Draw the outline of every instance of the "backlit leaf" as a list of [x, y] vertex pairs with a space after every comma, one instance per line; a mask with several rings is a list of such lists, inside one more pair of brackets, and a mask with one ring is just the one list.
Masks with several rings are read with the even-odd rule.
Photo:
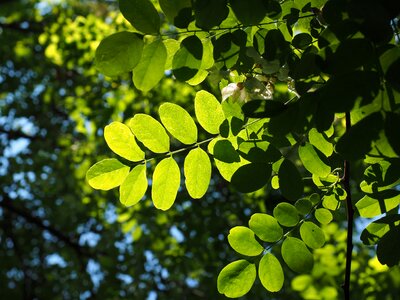
[[228, 236], [228, 241], [231, 247], [237, 252], [243, 255], [248, 256], [256, 256], [262, 253], [264, 249], [257, 241], [255, 238], [255, 235], [253, 231], [247, 227], [243, 226], [236, 226], [231, 229]]
[[124, 124], [120, 122], [113, 122], [104, 128], [104, 137], [109, 147], [113, 152], [126, 159], [134, 162], [143, 160], [145, 156], [144, 152], [140, 148], [137, 144], [134, 136], [129, 127]]
[[281, 250], [283, 259], [290, 269], [296, 272], [301, 273], [307, 273], [311, 271], [313, 267], [314, 259], [313, 261], [313, 256], [306, 246], [304, 242], [297, 238], [291, 237], [287, 237], [283, 243]]
[[400, 215], [396, 214], [397, 215], [388, 215], [370, 223], [362, 232], [360, 238], [365, 245], [373, 245], [377, 244], [382, 237], [390, 230], [396, 226], [400, 226]]
[[150, 90], [163, 78], [164, 74], [164, 68], [166, 63], [167, 57], [167, 50], [164, 44], [161, 40], [157, 40], [144, 46], [143, 52], [140, 61], [133, 71], [133, 81], [135, 85], [139, 90], [146, 91]]
[[280, 226], [275, 218], [267, 214], [260, 213], [256, 213], [251, 216], [249, 222], [249, 226], [252, 231], [262, 240], [266, 242], [275, 242], [281, 239], [283, 235], [283, 230], [281, 226]]
[[193, 198], [198, 199], [204, 196], [208, 188], [211, 178], [211, 163], [207, 153], [199, 147], [190, 151], [186, 157], [184, 162], [184, 166], [185, 184], [189, 194]]
[[334, 148], [332, 144], [325, 138], [324, 134], [319, 132], [316, 128], [312, 128], [309, 132], [308, 134], [310, 143], [317, 149], [320, 151], [327, 157], [331, 156], [333, 153]]
[[400, 203], [400, 192], [392, 190], [382, 192], [373, 194], [366, 195], [357, 202], [356, 205], [357, 208], [361, 217], [370, 218], [374, 217], [389, 211], [397, 207]]
[[129, 125], [137, 139], [146, 147], [150, 150], [155, 153], [164, 153], [169, 151], [170, 144], [169, 137], [166, 132], [163, 126], [156, 120], [152, 117], [148, 115], [144, 114], [137, 114], [130, 120]]
[[296, 207], [288, 203], [284, 202], [283, 202], [281, 203], [280, 203], [274, 208], [273, 213], [274, 216], [280, 224], [287, 227], [291, 227], [296, 226], [299, 221], [299, 215], [297, 210]]
[[316, 175], [320, 177], [324, 177], [328, 176], [331, 171], [331, 167], [327, 164], [326, 160], [321, 153], [319, 153], [310, 143], [306, 143], [299, 147], [298, 150], [299, 156], [305, 168], [311, 173]]
[[200, 69], [203, 55], [203, 45], [200, 40], [196, 35], [193, 35], [188, 37], [181, 41], [180, 48], [175, 54], [173, 60], [172, 65], [173, 69], [173, 73], [177, 79], [181, 81], [185, 81], [191, 79], [198, 71]]
[[195, 112], [197, 120], [202, 127], [208, 132], [212, 134], [219, 134], [219, 128], [222, 123], [225, 119], [225, 116], [220, 103], [215, 97], [215, 96], [210, 93], [203, 90], [196, 93], [195, 100]]
[[146, 164], [141, 164], [136, 166], [135, 166], [123, 182], [120, 187], [120, 201], [123, 205], [128, 206], [132, 206], [139, 202], [146, 192], [148, 185], [146, 174]]
[[300, 227], [300, 235], [305, 244], [309, 247], [315, 249], [321, 248], [325, 243], [325, 237], [324, 233], [319, 226], [318, 226], [312, 222], [307, 221], [303, 223]]
[[333, 219], [332, 213], [327, 209], [323, 208], [318, 208], [317, 210], [316, 208], [315, 214], [314, 212], [315, 217], [318, 221], [320, 223], [325, 225], [330, 223]]
[[109, 190], [118, 186], [122, 184], [126, 177], [128, 176], [130, 168], [122, 163], [116, 159], [105, 159], [100, 161], [95, 164], [88, 170], [86, 174], [86, 178], [90, 186], [96, 189], [105, 190]]
[[130, 71], [138, 64], [142, 56], [143, 42], [137, 33], [123, 31], [125, 32], [119, 32], [111, 35], [102, 40], [96, 50], [95, 57], [95, 64], [97, 69], [104, 74], [111, 77], [117, 76]]
[[119, 0], [119, 7], [123, 16], [131, 23], [133, 27], [142, 32], [148, 34], [158, 34], [160, 29], [160, 18], [157, 11], [153, 5], [150, 0]]
[[178, 140], [184, 144], [188, 145], [193, 144], [197, 142], [197, 129], [196, 125], [194, 121], [188, 112], [180, 106], [172, 103], [163, 103], [159, 108], [159, 113], [161, 121], [170, 134]]
[[249, 163], [248, 161], [242, 158], [241, 157], [239, 162], [227, 163], [214, 158], [214, 161], [217, 168], [222, 177], [226, 180], [230, 182], [232, 179], [233, 174], [241, 167]]
[[180, 171], [179, 167], [176, 162], [172, 157], [168, 157], [159, 162], [154, 171], [152, 181], [152, 192], [151, 192], [153, 203], [155, 207], [162, 210], [166, 210], [170, 208], [173, 204], [176, 198], [177, 193], [180, 186]]
[[258, 272], [260, 280], [262, 284], [268, 291], [272, 292], [276, 292], [280, 291], [283, 285], [284, 281], [284, 275], [283, 270], [280, 263], [276, 257], [272, 253], [268, 253], [262, 257], [259, 264], [259, 268]]
[[253, 285], [257, 275], [256, 268], [255, 264], [251, 263], [246, 260], [239, 260], [231, 263], [224, 267], [221, 271], [218, 277], [217, 282], [217, 286], [219, 293], [223, 294], [227, 297], [232, 298], [237, 298], [242, 296], [248, 293]]
[[306, 215], [311, 211], [313, 204], [309, 199], [305, 198], [300, 198], [302, 199], [298, 199], [295, 203], [295, 206], [299, 213], [303, 215]]

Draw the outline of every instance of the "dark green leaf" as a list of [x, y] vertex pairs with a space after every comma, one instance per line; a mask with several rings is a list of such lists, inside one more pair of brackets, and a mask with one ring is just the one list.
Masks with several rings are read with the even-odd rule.
[[295, 203], [295, 206], [298, 211], [301, 215], [306, 215], [311, 211], [313, 204], [310, 200], [305, 198], [300, 198], [302, 199], [298, 199]]
[[272, 168], [270, 164], [264, 163], [251, 163], [240, 167], [233, 175], [231, 179], [231, 182], [236, 189], [240, 192], [244, 193], [248, 193], [256, 191], [260, 189], [268, 183], [270, 179]]
[[263, 100], [253, 100], [246, 103], [242, 106], [243, 113], [244, 113], [246, 117], [255, 118], [269, 118], [277, 116], [285, 110], [285, 105], [282, 103], [277, 101]]
[[388, 215], [370, 223], [362, 232], [360, 238], [365, 245], [373, 245], [377, 244], [382, 237], [393, 228], [400, 225], [400, 215], [397, 214], [393, 215]]
[[215, 26], [219, 26], [224, 19], [228, 16], [229, 10], [227, 6], [227, 0], [193, 0], [193, 8], [195, 16], [196, 22], [196, 26], [202, 29], [208, 30]]
[[303, 193], [304, 185], [300, 174], [296, 166], [289, 160], [285, 159], [280, 166], [278, 175], [279, 177], [279, 182], [280, 190], [283, 196], [289, 200], [294, 201], [301, 197]]
[[186, 38], [181, 42], [180, 49], [176, 52], [174, 56], [172, 65], [173, 69], [173, 73], [178, 80], [185, 81], [191, 79], [197, 73], [201, 66], [202, 59], [203, 53], [203, 46], [200, 39], [195, 35], [193, 35]]
[[121, 12], [126, 19], [131, 23], [133, 27], [142, 32], [148, 34], [158, 34], [160, 29], [160, 19], [157, 11], [150, 0], [119, 0], [119, 5]]
[[309, 34], [305, 33], [300, 33], [296, 35], [295, 35], [292, 41], [292, 45], [297, 48], [300, 49], [306, 49], [312, 42], [312, 38]]
[[247, 25], [257, 25], [266, 16], [267, 10], [262, 0], [248, 0], [244, 1], [240, 0], [229, 0], [230, 4], [233, 11], [236, 17], [242, 24]]
[[379, 242], [377, 248], [377, 256], [380, 263], [388, 265], [390, 268], [398, 264], [400, 260], [400, 226], [396, 226], [384, 235]]
[[257, 163], [270, 162], [270, 163], [278, 161], [282, 156], [279, 150], [273, 146], [273, 145], [266, 141], [245, 141], [240, 144], [238, 150], [239, 154], [248, 161]]
[[281, 226], [280, 226], [275, 218], [267, 214], [257, 213], [252, 215], [249, 221], [249, 226], [252, 231], [262, 240], [266, 242], [275, 242], [281, 239], [283, 234], [283, 230]]

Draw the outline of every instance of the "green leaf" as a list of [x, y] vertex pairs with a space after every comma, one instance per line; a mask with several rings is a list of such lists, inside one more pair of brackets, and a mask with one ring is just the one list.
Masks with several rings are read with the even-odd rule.
[[90, 186], [96, 189], [105, 190], [109, 190], [118, 186], [122, 184], [126, 177], [128, 176], [130, 168], [122, 163], [116, 159], [105, 159], [100, 161], [95, 164], [88, 170], [86, 174], [86, 178]]
[[160, 30], [160, 18], [157, 11], [153, 5], [150, 0], [119, 0], [119, 7], [123, 16], [130, 22], [133, 27], [142, 32], [148, 34], [158, 34]]
[[325, 243], [325, 237], [324, 233], [321, 228], [312, 222], [307, 221], [303, 223], [300, 227], [300, 235], [305, 244], [309, 247], [315, 249], [321, 248]]
[[173, 58], [176, 52], [179, 50], [180, 46], [180, 42], [174, 39], [166, 39], [164, 40], [163, 41], [165, 48], [166, 46], [167, 54], [167, 59], [165, 65], [165, 70], [171, 70], [172, 68], [172, 64]]
[[382, 237], [393, 228], [400, 225], [400, 215], [396, 214], [397, 215], [388, 215], [370, 223], [362, 232], [360, 238], [365, 245], [373, 245], [377, 244]]
[[296, 226], [299, 221], [299, 215], [297, 210], [296, 207], [288, 203], [284, 202], [283, 202], [281, 203], [280, 203], [274, 208], [273, 213], [274, 216], [281, 225], [288, 227], [292, 227]]
[[145, 156], [144, 152], [140, 148], [137, 144], [134, 136], [129, 127], [124, 124], [120, 122], [113, 122], [104, 128], [104, 137], [109, 147], [113, 152], [126, 159], [135, 162], [143, 160]]
[[230, 230], [228, 237], [228, 241], [230, 245], [234, 250], [240, 254], [247, 256], [257, 256], [261, 254], [264, 249], [257, 241], [255, 238], [255, 235], [253, 231], [247, 227], [241, 226], [236, 226]]
[[173, 69], [173, 73], [177, 79], [181, 81], [185, 81], [191, 79], [197, 73], [201, 66], [203, 54], [203, 45], [200, 39], [195, 35], [193, 35], [186, 38], [182, 41], [180, 45], [180, 49], [175, 53], [172, 64]]
[[281, 226], [280, 226], [275, 218], [267, 214], [260, 213], [256, 213], [251, 216], [249, 222], [249, 226], [252, 231], [262, 240], [266, 242], [275, 242], [281, 239], [283, 235], [283, 230]]
[[383, 192], [366, 195], [357, 202], [356, 205], [357, 208], [361, 217], [368, 218], [372, 218], [379, 215], [387, 212], [397, 207], [400, 203], [400, 192], [393, 190], [388, 190]]
[[148, 183], [146, 175], [146, 164], [141, 164], [136, 166], [135, 166], [123, 182], [120, 187], [120, 201], [123, 205], [127, 206], [131, 206], [137, 204], [145, 194], [148, 186]]
[[246, 103], [242, 106], [243, 113], [244, 113], [246, 117], [257, 118], [269, 118], [274, 117], [278, 115], [283, 112], [286, 108], [286, 106], [282, 103], [278, 101], [267, 100], [253, 100]]
[[295, 206], [299, 213], [303, 215], [306, 215], [311, 211], [313, 204], [309, 199], [305, 198], [300, 198], [302, 199], [298, 199], [295, 203]]
[[246, 260], [239, 260], [231, 263], [224, 267], [221, 271], [218, 277], [217, 282], [217, 286], [219, 293], [223, 294], [227, 297], [232, 298], [237, 298], [242, 296], [248, 293], [253, 285], [257, 275], [256, 268], [255, 264], [251, 263]]
[[164, 74], [164, 68], [166, 63], [167, 57], [167, 50], [162, 40], [157, 40], [144, 46], [143, 52], [140, 61], [137, 66], [133, 70], [133, 81], [136, 87], [137, 88], [142, 91], [148, 91], [152, 89], [163, 78]]
[[275, 147], [267, 141], [244, 141], [239, 145], [238, 152], [242, 157], [251, 162], [259, 163], [268, 162], [272, 163], [278, 161], [282, 156], [281, 152]]
[[158, 0], [161, 8], [165, 14], [169, 21], [179, 28], [183, 28], [187, 27], [191, 20], [192, 11], [191, 6], [191, 0]]
[[262, 284], [268, 291], [272, 292], [276, 292], [280, 291], [283, 285], [284, 281], [284, 275], [283, 270], [279, 261], [273, 254], [268, 253], [262, 257], [259, 264], [259, 268], [258, 272], [260, 280]]
[[137, 33], [123, 31], [125, 32], [119, 32], [111, 35], [102, 40], [96, 50], [95, 57], [95, 64], [97, 69], [104, 74], [111, 77], [117, 76], [130, 71], [138, 64], [142, 56], [143, 42]]
[[212, 27], [220, 25], [223, 20], [228, 16], [229, 10], [227, 6], [227, 0], [193, 0], [193, 8], [195, 16], [196, 22], [196, 27], [207, 30], [212, 28]]
[[266, 15], [267, 11], [266, 7], [262, 0], [248, 0], [244, 1], [240, 0], [230, 0], [230, 4], [233, 11], [237, 19], [244, 25], [256, 25], [262, 21]]
[[163, 103], [159, 108], [159, 113], [161, 121], [170, 134], [178, 140], [184, 144], [188, 145], [193, 144], [197, 142], [197, 129], [196, 125], [194, 121], [188, 112], [180, 106], [172, 103]]
[[333, 219], [332, 213], [327, 209], [323, 208], [318, 208], [317, 210], [316, 208], [315, 214], [314, 212], [315, 217], [318, 221], [320, 223], [324, 225], [329, 224]]
[[309, 34], [305, 33], [300, 33], [296, 35], [295, 35], [292, 41], [292, 45], [296, 48], [301, 49], [306, 49], [312, 42], [312, 38]]
[[238, 153], [232, 144], [230, 140], [226, 139], [221, 139], [217, 141], [216, 142], [213, 148], [213, 154], [215, 159], [222, 161], [227, 163], [240, 162], [240, 157]]
[[146, 147], [150, 150], [155, 153], [164, 153], [169, 151], [170, 143], [169, 137], [166, 132], [163, 126], [156, 120], [152, 117], [148, 115], [144, 114], [137, 114], [129, 121], [129, 126], [132, 130], [137, 139]]
[[340, 204], [339, 200], [335, 194], [333, 193], [329, 193], [325, 195], [324, 194], [322, 201], [322, 205], [326, 208], [333, 211], [337, 210], [340, 206]]
[[306, 273], [311, 271], [313, 267], [314, 259], [313, 261], [313, 256], [306, 246], [304, 242], [297, 238], [291, 237], [287, 237], [283, 243], [281, 250], [283, 259], [290, 269], [296, 272], [301, 273]]
[[378, 259], [381, 264], [385, 264], [390, 267], [392, 267], [399, 264], [400, 258], [400, 226], [396, 226], [383, 236], [378, 244], [377, 249], [377, 255]]
[[326, 160], [321, 153], [317, 150], [309, 143], [305, 143], [305, 144], [300, 146], [298, 149], [299, 156], [305, 168], [311, 173], [316, 175], [320, 177], [324, 177], [328, 176], [331, 171], [331, 167], [327, 164]]
[[197, 92], [195, 98], [195, 113], [197, 120], [202, 127], [208, 132], [212, 134], [219, 134], [219, 128], [222, 123], [225, 119], [225, 116], [220, 103], [215, 97], [215, 96], [208, 92], [203, 90]]
[[207, 190], [211, 179], [211, 163], [207, 153], [199, 147], [190, 151], [186, 157], [184, 162], [184, 166], [185, 184], [189, 194], [192, 198], [197, 199], [203, 197]]
[[376, 112], [366, 117], [360, 121], [350, 128], [339, 140], [336, 145], [336, 151], [342, 155], [346, 159], [351, 160], [355, 160], [364, 158], [367, 153], [371, 150], [372, 146], [372, 141], [377, 140], [379, 136], [379, 133], [383, 126], [383, 120], [382, 116], [380, 112]]
[[155, 169], [153, 174], [152, 185], [152, 192], [151, 192], [153, 203], [155, 207], [162, 210], [166, 210], [170, 208], [173, 204], [176, 198], [177, 193], [180, 186], [180, 171], [179, 167], [176, 162], [172, 157], [168, 157], [159, 162]]
[[240, 162], [227, 163], [214, 158], [214, 161], [217, 168], [223, 178], [229, 182], [232, 180], [232, 177], [239, 168], [249, 163], [249, 162], [242, 158], [240, 158]]
[[285, 159], [280, 166], [278, 175], [279, 177], [279, 182], [280, 190], [283, 196], [289, 200], [294, 201], [301, 197], [303, 193], [304, 186], [302, 178], [298, 170], [294, 164], [289, 160]]
[[327, 157], [331, 156], [333, 153], [334, 148], [332, 144], [328, 142], [324, 134], [319, 132], [316, 128], [312, 128], [309, 132], [308, 135], [310, 143], [317, 149], [320, 151]]
[[242, 166], [238, 168], [231, 178], [231, 182], [236, 189], [240, 192], [244, 193], [248, 193], [256, 191], [260, 189], [268, 183], [270, 179], [272, 168], [270, 164], [264, 163], [251, 163]]

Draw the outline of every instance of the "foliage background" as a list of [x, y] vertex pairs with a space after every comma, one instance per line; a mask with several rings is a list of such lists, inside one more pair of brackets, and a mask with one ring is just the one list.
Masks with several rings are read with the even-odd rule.
[[[194, 87], [173, 80], [171, 76], [166, 76], [155, 89], [145, 93], [135, 89], [128, 74], [115, 80], [102, 76], [93, 66], [94, 52], [100, 41], [111, 33], [130, 28], [120, 13], [116, 2], [96, 1], [39, 1], [22, 0], [0, 2], [0, 151], [0, 299], [224, 299], [216, 290], [216, 277], [221, 268], [238, 256], [230, 248], [226, 238], [231, 227], [246, 224], [251, 214], [259, 212], [270, 212], [282, 196], [271, 188], [249, 195], [239, 194], [215, 172], [207, 195], [199, 201], [190, 199], [185, 190], [181, 191], [173, 208], [165, 212], [154, 209], [150, 201], [143, 201], [131, 208], [125, 208], [119, 203], [116, 191], [103, 192], [94, 191], [85, 182], [85, 173], [92, 164], [110, 153], [103, 139], [103, 128], [113, 121], [123, 121], [139, 112], [155, 116], [159, 105], [165, 101], [175, 102], [192, 113], [195, 92], [202, 88], [220, 92], [206, 82]], [[268, 294], [258, 281], [245, 299], [340, 299], [343, 279], [346, 234], [343, 228], [344, 210], [336, 212], [336, 221], [324, 228], [328, 236], [326, 245], [315, 252], [316, 265], [312, 274], [297, 276], [286, 268], [289, 279], [279, 294]], [[398, 267], [388, 269], [377, 262], [374, 252], [360, 244], [356, 236], [353, 263], [352, 292], [354, 299], [398, 299], [400, 288], [400, 276]], [[353, 169], [354, 178], [361, 177], [363, 169]], [[359, 221], [357, 229], [361, 230], [365, 225]]]

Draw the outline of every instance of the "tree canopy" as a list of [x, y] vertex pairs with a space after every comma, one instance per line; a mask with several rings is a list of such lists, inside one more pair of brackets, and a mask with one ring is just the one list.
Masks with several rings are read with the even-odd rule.
[[55, 1], [18, 0], [0, 2], [0, 47], [2, 54], [0, 69], [0, 142], [2, 153], [0, 160], [0, 299], [226, 299], [397, 299], [400, 292], [400, 214], [400, 50], [399, 21], [400, 5], [399, 1], [323, 0], [224, 0], [212, 1], [188, 0]]

